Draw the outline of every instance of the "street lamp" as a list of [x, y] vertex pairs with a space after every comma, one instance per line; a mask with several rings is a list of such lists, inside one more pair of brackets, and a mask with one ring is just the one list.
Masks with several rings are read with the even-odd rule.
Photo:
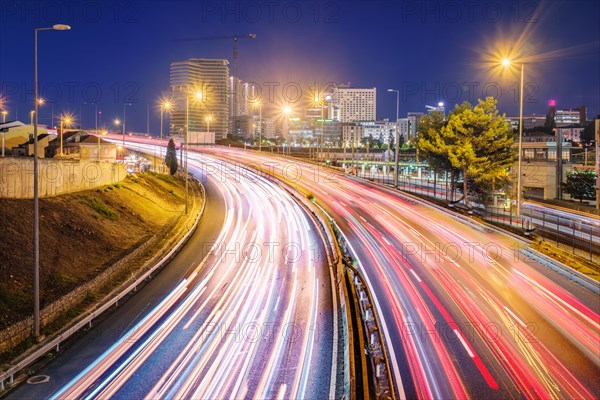
[[252, 103], [255, 109], [257, 106], [259, 109], [259, 125], [258, 129], [259, 133], [259, 152], [262, 151], [262, 102], [258, 99]]
[[317, 139], [317, 148], [316, 159], [318, 163], [320, 159], [319, 154], [323, 152], [321, 148], [323, 143], [324, 123], [324, 99], [322, 99], [318, 93], [315, 93], [314, 97], [313, 97], [312, 101], [314, 105], [320, 105], [321, 107], [321, 133]]
[[98, 163], [100, 160], [100, 136], [98, 130], [98, 117], [97, 104], [96, 102], [92, 102], [88, 103], [89, 102], [84, 102], [85, 106], [86, 105], [90, 104], [95, 106], [95, 133], [97, 137], [97, 141]]
[[[188, 214], [188, 185], [189, 187], [188, 180], [189, 182], [188, 175], [188, 147], [189, 125], [189, 101], [191, 93], [187, 87], [186, 96], [186, 131], [184, 143], [185, 143], [185, 189], [186, 193], [185, 210], [185, 214]], [[203, 98], [203, 93], [200, 91], [195, 91], [193, 94], [194, 99], [197, 101], [201, 101]]]
[[399, 95], [400, 91], [395, 89], [387, 89], [388, 92], [395, 92], [397, 97], [396, 118], [395, 141], [396, 142], [395, 151], [395, 160], [394, 183], [394, 187], [398, 188], [398, 181], [399, 173], [398, 175], [399, 163], [399, 128], [398, 124], [399, 114]]
[[[519, 131], [518, 154], [518, 166], [517, 189], [517, 217], [520, 217], [521, 213], [522, 180], [522, 147], [523, 113], [523, 93], [524, 71], [524, 63], [520, 63], [520, 81], [519, 104]], [[509, 66], [513, 63], [508, 59], [502, 59], [502, 64], [505, 68]]]
[[207, 124], [207, 133], [210, 132], [210, 121], [212, 120], [212, 116], [210, 115], [209, 115], [205, 117], [205, 120]]
[[168, 100], [163, 100], [160, 106], [160, 138], [159, 142], [160, 154], [160, 158], [162, 161], [162, 146], [163, 126], [163, 114], [165, 110], [170, 110], [172, 105], [170, 101]]
[[62, 157], [63, 153], [63, 141], [64, 125], [70, 126], [70, 125], [72, 121], [69, 116], [61, 115], [60, 120], [60, 151], [59, 153]]
[[125, 128], [126, 110], [126, 106], [130, 106], [133, 104], [129, 103], [124, 103], [123, 106], [123, 110], [124, 110], [123, 114], [122, 131], [122, 148], [125, 149], [125, 142], [124, 144], [125, 136]]
[[[2, 157], [6, 156], [5, 155], [5, 132], [6, 131], [2, 130]], [[8, 111], [4, 110], [2, 112], [3, 119], [3, 123], [6, 123], [6, 118], [7, 112]]]
[[[291, 107], [289, 105], [285, 105], [282, 110], [284, 115], [286, 116], [286, 120], [285, 118], [286, 123], [287, 135], [289, 139], [289, 121], [290, 115], [292, 111]], [[282, 153], [285, 154], [285, 149], [284, 147]], [[288, 153], [292, 154], [291, 153], [290, 150], [288, 148]], [[288, 143], [288, 147], [289, 145], [291, 143]]]
[[34, 225], [33, 250], [34, 254], [33, 261], [33, 306], [34, 310], [33, 327], [33, 337], [35, 341], [39, 341], [40, 337], [40, 324], [39, 291], [39, 213], [38, 162], [38, 137], [37, 133], [38, 127], [38, 104], [35, 100], [39, 98], [38, 93], [38, 31], [49, 30], [69, 30], [72, 28], [68, 25], [60, 24], [56, 24], [51, 27], [34, 29], [34, 108], [35, 113], [34, 130], [34, 141], [33, 145], [34, 155], [34, 180], [33, 184], [34, 206]]

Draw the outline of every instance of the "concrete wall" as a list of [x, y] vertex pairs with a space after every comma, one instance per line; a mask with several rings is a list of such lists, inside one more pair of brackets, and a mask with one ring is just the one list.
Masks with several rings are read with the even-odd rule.
[[[86, 190], [120, 181], [126, 177], [127, 173], [124, 165], [107, 162], [49, 159], [39, 159], [39, 197], [46, 197]], [[0, 159], [0, 198], [33, 198], [33, 157], [5, 157]]]

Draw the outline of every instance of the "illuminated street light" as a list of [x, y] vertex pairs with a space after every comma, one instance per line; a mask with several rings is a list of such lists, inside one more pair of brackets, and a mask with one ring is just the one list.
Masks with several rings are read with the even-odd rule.
[[[520, 63], [520, 80], [519, 103], [519, 131], [518, 154], [518, 166], [517, 189], [517, 217], [520, 217], [521, 213], [522, 180], [522, 144], [523, 110], [523, 93], [524, 71], [524, 63]], [[503, 66], [508, 67], [513, 63], [510, 60], [505, 58], [501, 62]]]
[[164, 111], [168, 111], [171, 109], [172, 105], [171, 101], [167, 99], [161, 102], [160, 107], [160, 138], [159, 142], [160, 154], [160, 158], [162, 161], [162, 146], [163, 126], [163, 115]]
[[322, 150], [321, 148], [323, 143], [324, 125], [324, 102], [321, 98], [318, 93], [315, 93], [315, 94], [312, 101], [315, 106], [321, 105], [321, 133], [318, 138], [317, 147], [317, 163], [319, 160], [319, 155], [320, 151], [322, 154]]
[[[289, 125], [290, 115], [292, 111], [292, 108], [288, 105], [287, 105], [283, 107], [282, 111], [283, 113], [286, 117], [285, 122], [286, 120], [286, 127], [288, 131], [288, 137], [289, 135]], [[283, 152], [285, 155], [285, 148], [283, 148]], [[288, 149], [288, 153], [290, 153], [290, 149]], [[291, 143], [288, 143], [288, 147], [289, 145]]]
[[262, 102], [258, 99], [252, 102], [254, 108], [259, 108], [259, 124], [258, 128], [259, 134], [259, 152], [262, 151]]
[[210, 132], [210, 122], [212, 119], [212, 115], [209, 115], [205, 117], [205, 120], [207, 124], [207, 133]]
[[124, 144], [125, 138], [125, 130], [126, 112], [126, 106], [130, 106], [133, 104], [129, 103], [124, 103], [123, 106], [123, 112], [122, 131], [122, 148], [125, 149], [125, 142]]
[[[5, 155], [5, 132], [3, 129], [2, 134], [2, 157], [6, 156]], [[3, 119], [3, 123], [6, 123], [6, 117], [8, 112], [5, 110], [3, 110], [2, 113]]]
[[63, 114], [60, 118], [60, 151], [59, 153], [62, 157], [63, 153], [63, 142], [64, 126], [65, 124], [68, 128], [69, 127], [72, 121], [71, 117]]
[[[35, 120], [34, 123], [34, 141], [33, 146], [34, 158], [34, 180], [33, 184], [34, 210], [34, 224], [33, 251], [34, 255], [33, 260], [33, 307], [34, 311], [33, 326], [33, 338], [37, 343], [40, 339], [40, 325], [39, 290], [39, 193], [38, 182], [39, 178], [38, 163], [38, 112], [37, 114], [38, 103], [34, 101]], [[71, 26], [63, 24], [56, 24], [51, 27], [39, 28], [34, 28], [34, 99], [39, 99], [38, 88], [38, 31], [49, 30], [70, 30]]]
[[395, 92], [397, 99], [396, 115], [395, 144], [395, 158], [394, 165], [395, 163], [394, 180], [394, 187], [398, 188], [399, 166], [399, 127], [398, 123], [399, 115], [399, 97], [400, 91], [395, 89], [387, 89], [388, 92]]

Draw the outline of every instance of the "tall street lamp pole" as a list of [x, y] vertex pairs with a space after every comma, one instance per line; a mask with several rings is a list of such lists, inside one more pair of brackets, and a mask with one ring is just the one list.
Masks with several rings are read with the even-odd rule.
[[[2, 157], [5, 157], [5, 132], [3, 129], [2, 134]], [[6, 121], [7, 110], [3, 110], [2, 113], [3, 119], [3, 123], [7, 122]]]
[[123, 152], [125, 149], [125, 145], [124, 143], [125, 139], [125, 135], [126, 113], [126, 106], [130, 106], [133, 104], [129, 103], [124, 103], [123, 108], [124, 112], [123, 112], [122, 131], [122, 146]]
[[165, 110], [169, 110], [171, 108], [171, 104], [169, 101], [165, 101], [161, 103], [160, 110], [160, 138], [159, 142], [160, 152], [160, 158], [162, 161], [162, 146], [163, 126], [163, 114]]
[[[186, 194], [185, 207], [185, 214], [188, 214], [188, 200], [189, 194], [188, 196], [189, 191], [188, 186], [189, 188], [188, 178], [189, 174], [188, 163], [188, 147], [189, 125], [189, 103], [190, 93], [189, 86], [186, 90], [186, 118], [185, 141], [184, 139], [185, 147], [185, 190]], [[202, 100], [203, 94], [202, 92], [195, 92], [194, 95], [197, 100]]]
[[97, 156], [98, 162], [100, 161], [100, 157], [101, 143], [100, 136], [98, 130], [98, 120], [97, 103], [95, 102], [89, 102], [91, 103], [84, 102], [85, 105], [90, 104], [95, 106], [95, 133], [97, 137]]
[[[522, 185], [522, 148], [523, 116], [523, 98], [524, 76], [524, 63], [521, 63], [520, 67], [520, 77], [519, 112], [519, 131], [518, 154], [518, 166], [517, 189], [517, 217], [520, 217], [521, 213], [521, 209]], [[503, 59], [502, 63], [505, 67], [510, 65], [511, 61], [507, 59]]]
[[395, 135], [395, 160], [394, 183], [394, 187], [398, 188], [398, 181], [399, 173], [398, 175], [399, 163], [399, 142], [400, 144], [399, 135], [399, 128], [398, 124], [399, 114], [399, 90], [393, 89], [388, 89], [387, 92], [395, 92], [397, 98], [396, 117], [395, 126], [396, 124]]
[[259, 109], [259, 124], [258, 128], [259, 136], [259, 152], [262, 151], [262, 102], [259, 101], [261, 100], [257, 100], [253, 102], [255, 108], [258, 107]]
[[34, 157], [34, 177], [33, 188], [34, 202], [33, 251], [34, 255], [33, 260], [33, 309], [34, 313], [33, 324], [33, 337], [35, 341], [39, 341], [40, 337], [40, 315], [39, 292], [39, 195], [38, 182], [39, 178], [38, 163], [38, 100], [39, 95], [38, 90], [38, 31], [47, 30], [68, 30], [72, 28], [68, 25], [60, 24], [56, 24], [51, 27], [45, 28], [35, 28], [34, 31], [34, 133], [34, 141], [33, 145]]

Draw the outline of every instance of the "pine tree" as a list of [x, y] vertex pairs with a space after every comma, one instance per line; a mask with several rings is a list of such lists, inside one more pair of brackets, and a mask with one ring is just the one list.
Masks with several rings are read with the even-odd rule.
[[165, 158], [165, 163], [169, 168], [170, 174], [173, 175], [177, 172], [178, 166], [176, 151], [175, 146], [173, 139], [170, 139], [168, 143], [167, 150]]
[[493, 188], [504, 187], [508, 182], [508, 172], [514, 161], [515, 153], [512, 147], [514, 140], [514, 135], [504, 115], [499, 113], [496, 107], [497, 102], [493, 97], [489, 97], [484, 100], [479, 100], [477, 105], [473, 107], [467, 102], [456, 107], [450, 114], [446, 123], [440, 120], [434, 114], [425, 120], [420, 132], [418, 147], [434, 168], [443, 168], [462, 172], [464, 201], [468, 205], [469, 184], [474, 192], [483, 196]]

